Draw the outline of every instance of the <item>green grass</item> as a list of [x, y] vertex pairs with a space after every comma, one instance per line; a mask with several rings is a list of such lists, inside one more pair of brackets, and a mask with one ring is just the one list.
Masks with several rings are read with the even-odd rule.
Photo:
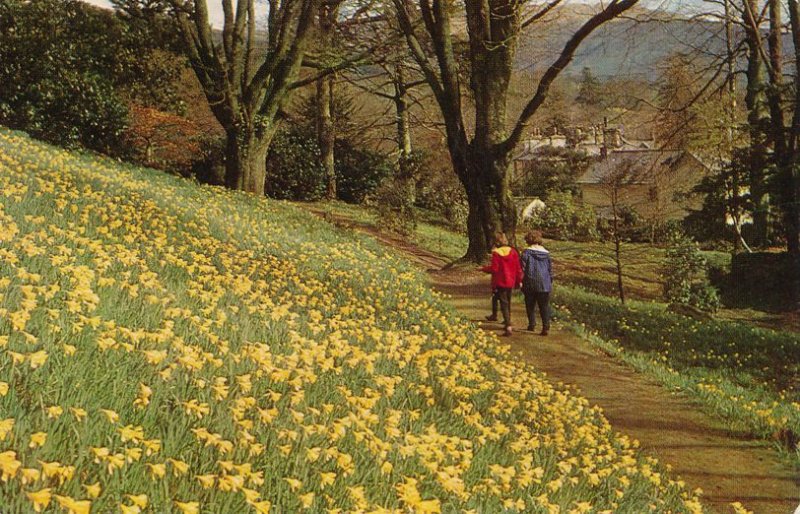
[[700, 512], [697, 500], [612, 428], [586, 400], [555, 387], [451, 309], [427, 287], [421, 274], [372, 240], [342, 231], [291, 205], [193, 183], [97, 157], [64, 152], [0, 128], [0, 498], [9, 512], [136, 512], [137, 501], [149, 512], [319, 512], [324, 510], [378, 512], [564, 512], [589, 506], [604, 513]]
[[[771, 441], [780, 431], [787, 429], [800, 434], [800, 391], [797, 386], [800, 374], [800, 340], [798, 334], [759, 328], [750, 324], [723, 320], [699, 321], [669, 312], [662, 305], [649, 302], [628, 301], [624, 306], [612, 299], [576, 288], [561, 286], [553, 297], [560, 311], [584, 331], [600, 338], [618, 349], [617, 354], [640, 370], [657, 377], [668, 385], [679, 387], [699, 399], [707, 409], [727, 421], [732, 428], [749, 432]], [[792, 450], [792, 458], [800, 465], [800, 454]]]
[[[608, 296], [617, 296], [617, 286], [613, 244], [606, 242], [582, 242], [547, 240], [546, 245], [558, 258], [556, 272], [563, 283], [573, 285]], [[629, 243], [623, 245], [622, 253], [624, 285], [626, 297], [643, 300], [659, 300], [663, 292], [658, 270], [664, 259], [665, 249], [644, 243]], [[459, 260], [464, 254], [467, 244], [466, 236], [454, 230], [432, 213], [420, 211], [417, 229], [411, 237], [416, 244], [451, 261]], [[316, 202], [309, 205], [317, 209], [358, 224], [374, 228], [379, 228], [379, 222], [371, 210], [362, 206], [346, 204], [341, 202]], [[724, 269], [730, 264], [730, 255], [724, 252], [706, 251], [702, 253], [713, 267]], [[518, 241], [522, 244], [525, 227], [519, 227]]]

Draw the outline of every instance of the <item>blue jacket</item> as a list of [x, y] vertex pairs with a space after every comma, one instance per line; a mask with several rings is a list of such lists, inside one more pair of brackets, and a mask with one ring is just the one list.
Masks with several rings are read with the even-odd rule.
[[552, 292], [552, 266], [549, 252], [541, 246], [537, 245], [528, 248], [523, 251], [521, 258], [524, 275], [523, 282], [523, 291], [528, 292]]

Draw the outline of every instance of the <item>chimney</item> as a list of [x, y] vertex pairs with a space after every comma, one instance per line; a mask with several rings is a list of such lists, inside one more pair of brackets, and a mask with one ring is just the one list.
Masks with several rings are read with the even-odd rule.
[[604, 142], [604, 146], [614, 148], [618, 148], [622, 146], [622, 140], [620, 131], [616, 128], [608, 128], [604, 130], [603, 136]]
[[612, 129], [612, 143], [613, 147], [618, 148], [622, 146], [622, 142], [621, 131], [618, 129]]

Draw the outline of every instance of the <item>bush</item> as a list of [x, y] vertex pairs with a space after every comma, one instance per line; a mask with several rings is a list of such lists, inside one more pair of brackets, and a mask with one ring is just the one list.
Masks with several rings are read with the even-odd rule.
[[566, 192], [557, 192], [550, 195], [546, 204], [546, 208], [538, 215], [530, 219], [529, 223], [532, 227], [545, 231], [549, 237], [558, 239], [584, 241], [596, 241], [599, 237], [597, 226], [597, 217], [591, 206], [585, 205], [570, 193]]
[[708, 312], [715, 312], [719, 306], [719, 296], [715, 288], [710, 284], [707, 273], [708, 265], [696, 242], [681, 234], [676, 234], [671, 240], [666, 252], [666, 258], [662, 268], [662, 276], [664, 280], [664, 298], [670, 305], [687, 305]]
[[[278, 133], [272, 141], [267, 159], [267, 175], [266, 194], [272, 198], [305, 201], [318, 200], [324, 196], [327, 188], [327, 179], [320, 157], [320, 150], [315, 137], [298, 126]], [[350, 203], [361, 203], [378, 188], [381, 183], [392, 171], [392, 165], [383, 154], [368, 149], [358, 148], [347, 140], [337, 139], [335, 143], [335, 169], [337, 184], [337, 198]]]
[[465, 230], [468, 211], [466, 196], [463, 186], [449, 166], [449, 161], [444, 161], [426, 152], [415, 151], [413, 159], [415, 166], [421, 171], [417, 172], [415, 205], [425, 210], [435, 212], [445, 219], [450, 227], [457, 230]]
[[535, 159], [525, 163], [529, 172], [524, 175], [524, 179], [512, 184], [512, 190], [515, 195], [527, 197], [537, 197], [546, 201], [552, 194], [568, 192], [576, 196], [579, 191], [576, 181], [588, 168], [594, 159], [582, 151], [578, 151], [567, 148], [557, 148], [545, 147], [539, 149]]
[[378, 226], [383, 230], [396, 233], [403, 236], [409, 236], [413, 234], [417, 225], [417, 221], [412, 198], [408, 191], [398, 180], [390, 179], [384, 182], [371, 199], [378, 221]]
[[371, 150], [357, 147], [347, 140], [337, 139], [335, 143], [335, 168], [337, 183], [337, 196], [340, 200], [351, 203], [361, 203], [378, 188], [384, 179], [392, 173], [393, 165], [384, 154]]
[[129, 151], [121, 136], [128, 123], [126, 100], [159, 101], [158, 107], [171, 106], [177, 101], [173, 83], [180, 73], [179, 59], [167, 52], [161, 52], [161, 59], [156, 59], [155, 41], [107, 10], [97, 8], [77, 0], [41, 0], [30, 2], [19, 0], [4, 0], [0, 7], [0, 123], [27, 132], [36, 137], [61, 146], [76, 147], [80, 146], [125, 158]]
[[44, 80], [27, 91], [26, 97], [16, 108], [23, 111], [24, 125], [29, 133], [35, 137], [64, 147], [76, 147], [80, 146], [102, 152], [114, 154], [122, 153], [122, 135], [128, 123], [128, 111], [114, 91], [109, 82], [100, 77], [76, 73], [68, 70], [59, 70], [53, 78]]
[[201, 138], [198, 143], [199, 149], [192, 160], [190, 167], [192, 176], [202, 183], [214, 185], [224, 185], [225, 172], [224, 167], [225, 161], [224, 161], [226, 141], [223, 137], [206, 136]]
[[789, 253], [756, 252], [754, 253], [741, 253], [734, 256], [731, 262], [729, 274], [725, 268], [715, 275], [715, 283], [719, 284], [723, 294], [725, 304], [733, 307], [750, 308], [780, 312], [797, 309], [800, 302], [800, 262]]
[[[116, 153], [122, 150], [121, 137], [127, 125], [127, 108], [115, 92], [110, 82], [100, 75], [61, 67], [48, 68], [43, 65], [32, 64], [11, 51], [0, 51], [0, 61], [6, 60], [6, 64], [0, 68], [0, 83], [4, 84], [0, 97], [0, 123], [10, 127], [26, 131], [34, 137], [58, 145], [72, 148], [81, 146], [94, 150], [109, 153]], [[0, 47], [4, 46], [6, 37], [1, 39]]]
[[325, 173], [319, 158], [320, 153], [314, 137], [305, 134], [297, 130], [279, 131], [272, 141], [267, 158], [266, 195], [274, 198], [305, 201], [313, 201], [322, 198], [326, 190]]

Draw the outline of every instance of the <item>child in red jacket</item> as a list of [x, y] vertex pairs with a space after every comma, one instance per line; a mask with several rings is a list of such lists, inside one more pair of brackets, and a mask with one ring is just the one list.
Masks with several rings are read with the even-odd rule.
[[512, 336], [511, 315], [510, 310], [512, 290], [521, 286], [523, 274], [519, 256], [516, 250], [508, 245], [507, 237], [502, 233], [496, 233], [495, 238], [495, 247], [492, 252], [491, 264], [479, 269], [491, 274], [491, 284], [493, 291], [493, 300], [499, 300], [505, 329], [503, 335]]

